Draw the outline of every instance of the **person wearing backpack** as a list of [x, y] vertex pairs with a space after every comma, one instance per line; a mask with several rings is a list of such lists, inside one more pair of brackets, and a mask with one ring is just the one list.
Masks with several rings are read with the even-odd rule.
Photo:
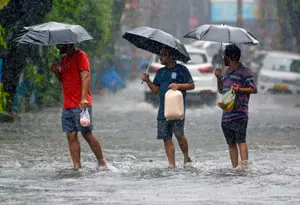
[[[97, 158], [99, 168], [107, 168], [102, 152], [100, 143], [92, 132], [93, 128], [92, 117], [92, 97], [90, 89], [90, 64], [88, 56], [84, 51], [75, 48], [73, 44], [59, 44], [57, 47], [62, 55], [60, 66], [56, 63], [53, 63], [50, 68], [51, 70], [62, 84], [63, 93], [64, 99], [62, 115], [62, 127], [64, 132], [66, 132], [69, 145], [69, 148], [73, 162], [74, 169], [78, 169], [81, 168], [80, 153], [80, 146], [78, 138], [78, 132], [81, 132], [82, 135], [87, 142]], [[87, 108], [90, 117], [89, 126], [85, 127], [80, 124], [80, 113]]]

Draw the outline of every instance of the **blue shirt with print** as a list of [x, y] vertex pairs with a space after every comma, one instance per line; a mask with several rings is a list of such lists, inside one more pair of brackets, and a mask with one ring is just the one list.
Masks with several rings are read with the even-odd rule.
[[[158, 113], [157, 120], [166, 120], [164, 116], [164, 107], [165, 93], [169, 90], [168, 86], [172, 83], [183, 84], [192, 84], [193, 80], [191, 75], [189, 71], [185, 66], [178, 64], [176, 64], [173, 68], [169, 68], [165, 67], [159, 69], [157, 72], [153, 82], [155, 85], [159, 86], [160, 90], [159, 93], [160, 101]], [[185, 106], [186, 91], [181, 91], [183, 95], [184, 100], [184, 104]]]

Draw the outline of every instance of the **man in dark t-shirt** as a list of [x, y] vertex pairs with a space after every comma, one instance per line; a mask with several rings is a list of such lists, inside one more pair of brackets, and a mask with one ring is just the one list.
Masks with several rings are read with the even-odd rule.
[[171, 49], [167, 48], [161, 49], [159, 57], [161, 62], [166, 67], [159, 69], [157, 73], [153, 82], [149, 79], [149, 74], [144, 73], [141, 80], [145, 81], [152, 92], [155, 95], [159, 94], [160, 100], [157, 119], [157, 129], [158, 133], [157, 138], [159, 139], [163, 139], [165, 148], [169, 163], [169, 168], [175, 168], [175, 150], [174, 145], [172, 141], [172, 137], [173, 133], [174, 133], [178, 141], [178, 143], [184, 155], [184, 164], [191, 162], [188, 152], [188, 145], [186, 136], [184, 134], [184, 120], [169, 120], [167, 121], [164, 115], [164, 110], [165, 94], [169, 89], [178, 90], [182, 92], [185, 106], [186, 90], [191, 90], [195, 88], [194, 83], [190, 73], [188, 69], [184, 66], [176, 63], [174, 56], [172, 54]]

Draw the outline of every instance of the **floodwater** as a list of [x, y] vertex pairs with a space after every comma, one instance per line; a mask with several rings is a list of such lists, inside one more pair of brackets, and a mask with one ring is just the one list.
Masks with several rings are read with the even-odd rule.
[[183, 168], [183, 157], [176, 143], [176, 155], [177, 169], [173, 170], [167, 168], [168, 164], [164, 150], [163, 142], [156, 139], [156, 117], [157, 109], [144, 102], [143, 93], [140, 81], [130, 83], [129, 87], [115, 95], [101, 96], [94, 96], [93, 116], [95, 129], [94, 133], [101, 141], [104, 154], [110, 171], [97, 171], [96, 166], [96, 160], [87, 143], [81, 138], [81, 157], [83, 168], [77, 172], [73, 170], [66, 137], [61, 131], [60, 118], [61, 107], [49, 108], [42, 112], [22, 114], [21, 119], [11, 124], [0, 124], [0, 204], [132, 204], [170, 204], [174, 205], [205, 204], [268, 204], [272, 205], [283, 204], [300, 204], [300, 107], [296, 106], [300, 101], [300, 96], [283, 96], [261, 95], [251, 96], [248, 130], [249, 159], [250, 163], [248, 171], [235, 170], [231, 169], [227, 146], [223, 137], [220, 125], [221, 110], [217, 107], [196, 106], [187, 110], [185, 131], [188, 138], [190, 154], [193, 161], [193, 167]]

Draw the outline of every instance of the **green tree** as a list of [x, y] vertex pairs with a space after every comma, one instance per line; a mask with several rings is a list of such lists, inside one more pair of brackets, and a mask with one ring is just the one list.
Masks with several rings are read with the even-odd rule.
[[95, 39], [89, 42], [85, 42], [80, 45], [88, 54], [92, 56], [96, 55], [102, 50], [104, 45], [105, 45], [109, 42], [111, 34], [112, 8], [113, 0], [80, 0], [76, 1], [70, 0], [54, 0], [53, 5], [53, 9], [46, 18], [46, 21], [55, 21], [74, 24], [78, 24], [84, 27], [90, 34], [93, 38]]
[[7, 46], [5, 42], [3, 36], [4, 38], [5, 32], [1, 24], [0, 26], [0, 46], [4, 48], [5, 49], [7, 49]]
[[[124, 0], [81, 0], [77, 2], [72, 4], [72, 0], [54, 0], [54, 4], [52, 10], [47, 17], [47, 21], [56, 21], [70, 23], [74, 24], [78, 24], [84, 27], [94, 39], [90, 41], [86, 41], [79, 44], [77, 46], [84, 50], [90, 57], [91, 61], [91, 65], [93, 65], [93, 60], [98, 58], [99, 60], [104, 55], [109, 57], [113, 55], [114, 51], [114, 43], [120, 36], [119, 27], [120, 29], [120, 20], [124, 7]], [[92, 79], [98, 78], [95, 76], [99, 76], [101, 72], [99, 67], [92, 67], [92, 75], [97, 75], [92, 77]]]
[[[6, 101], [9, 96], [9, 94], [8, 93], [4, 91], [4, 87], [0, 81], [0, 112], [3, 112], [6, 106]], [[5, 31], [4, 30], [1, 24], [0, 27], [0, 47], [1, 47], [5, 49], [7, 49], [7, 46], [4, 40]], [[9, 2], [9, 0], [8, 0], [1, 2], [0, 6], [1, 8], [1, 9], [5, 7]]]
[[117, 41], [120, 37], [121, 36], [120, 29], [120, 20], [124, 11], [125, 7], [125, 1], [123, 0], [114, 0], [114, 2], [112, 6], [112, 16], [111, 33], [111, 40], [113, 43]]
[[[8, 48], [7, 53], [7, 57], [4, 70], [5, 90], [9, 92], [11, 101], [15, 94], [17, 85], [19, 81], [19, 76], [26, 66], [31, 72], [34, 67], [38, 78], [42, 73], [45, 77], [33, 82], [38, 84], [40, 103], [50, 103], [49, 99], [56, 99], [58, 95], [54, 95], [54, 89], [59, 89], [54, 86], [54, 77], [47, 67], [52, 63], [53, 59], [58, 59], [59, 57], [57, 50], [54, 46], [47, 47], [27, 46], [18, 46], [12, 41], [24, 26], [32, 25], [50, 21], [54, 21], [81, 25], [93, 36], [94, 40], [84, 42], [79, 45], [82, 49], [88, 53], [91, 58], [107, 52], [113, 48], [114, 41], [118, 38], [119, 21], [124, 7], [124, 0], [60, 0], [11, 0], [5, 9], [0, 10], [0, 26], [2, 25], [6, 32], [5, 41], [1, 41], [5, 31], [0, 28], [0, 46], [4, 47], [6, 42]], [[9, 105], [8, 111], [12, 110], [12, 105]], [[27, 80], [33, 80], [32, 78]]]
[[26, 58], [29, 48], [28, 46], [18, 46], [13, 40], [23, 27], [34, 24], [41, 23], [45, 15], [51, 10], [52, 6], [52, 0], [10, 0], [6, 7], [0, 10], [0, 24], [5, 30], [5, 36], [4, 40], [7, 45], [7, 50], [0, 48], [0, 52], [5, 58], [3, 69], [3, 74], [2, 78], [5, 91], [9, 93], [9, 95], [6, 100], [7, 104], [6, 110], [10, 113], [13, 109], [13, 100], [19, 80], [19, 78], [23, 70], [26, 66]]
[[293, 33], [296, 39], [298, 47], [299, 47], [300, 43], [300, 27], [299, 29], [300, 21], [300, 3], [299, 1], [291, 0], [285, 0], [286, 2], [286, 8], [289, 18], [289, 22]]
[[[290, 40], [291, 33], [295, 36], [297, 43], [297, 45], [300, 45], [300, 30], [299, 26], [300, 22], [300, 1], [290, 0], [276, 0], [277, 6], [278, 22], [280, 26], [281, 30], [281, 35], [279, 36], [281, 44], [284, 44], [289, 38]], [[290, 48], [286, 48], [284, 49], [288, 49]]]
[[[54, 0], [52, 9], [46, 17], [44, 22], [53, 21], [74, 24], [78, 24], [84, 27], [94, 39], [90, 41], [86, 41], [76, 45], [89, 54], [91, 60], [95, 56], [99, 58], [101, 54], [105, 53], [113, 46], [115, 38], [113, 38], [113, 34], [115, 34], [119, 28], [119, 22], [124, 6], [120, 0], [79, 0], [75, 2], [72, 0]], [[34, 83], [38, 83], [37, 87], [41, 92], [38, 93], [39, 102], [44, 105], [50, 105], [58, 101], [59, 99], [60, 92], [57, 92], [59, 88], [54, 75], [48, 69], [44, 69], [36, 73], [40, 75], [42, 71], [45, 77], [39, 81], [34, 81]], [[48, 68], [54, 59], [59, 60], [60, 56], [58, 55], [58, 51], [55, 46], [51, 46], [44, 49], [44, 62]], [[33, 69], [30, 65], [29, 68]]]
[[49, 21], [54, 21], [68, 23], [78, 23], [79, 15], [79, 13], [83, 4], [83, 0], [76, 0], [78, 1], [70, 0], [53, 0], [53, 6], [51, 11], [46, 17], [44, 21], [46, 22]]
[[87, 49], [90, 55], [95, 56], [95, 55], [99, 56], [105, 45], [108, 45], [111, 39], [111, 34], [112, 10], [112, 6], [113, 0], [100, 0], [96, 1], [92, 0], [85, 0], [85, 3], [80, 13], [80, 17], [82, 24], [89, 32], [93, 37], [95, 41], [87, 45]]

